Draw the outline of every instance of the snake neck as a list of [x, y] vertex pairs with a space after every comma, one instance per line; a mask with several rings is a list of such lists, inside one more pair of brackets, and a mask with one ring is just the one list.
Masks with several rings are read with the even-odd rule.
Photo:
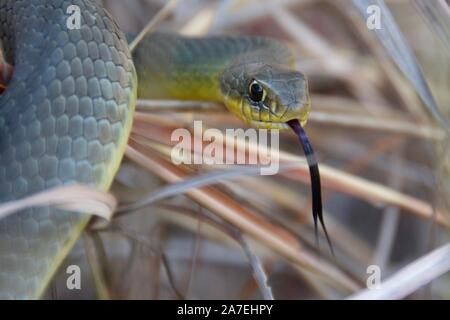
[[248, 63], [250, 59], [261, 59], [262, 55], [254, 54], [261, 50], [266, 60], [268, 55], [279, 58], [278, 63], [289, 63], [290, 55], [277, 52], [280, 48], [279, 43], [266, 38], [258, 37], [206, 37], [200, 38], [184, 37], [171, 34], [153, 34], [142, 41], [133, 54], [133, 59], [137, 68], [139, 86], [138, 91], [138, 97], [142, 99], [169, 99], [192, 100], [203, 100], [221, 102], [225, 102], [228, 94], [222, 82], [230, 80], [226, 75], [228, 70], [234, 69], [244, 62]]
[[153, 34], [143, 39], [132, 55], [137, 68], [138, 80], [138, 97], [142, 99], [169, 99], [222, 101], [219, 89], [219, 78], [227, 62], [220, 58], [220, 52], [216, 46], [199, 39], [189, 41], [185, 38], [168, 34]]

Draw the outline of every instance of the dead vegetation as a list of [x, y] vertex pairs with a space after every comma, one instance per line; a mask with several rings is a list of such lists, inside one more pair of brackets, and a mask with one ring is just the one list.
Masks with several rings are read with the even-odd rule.
[[[246, 126], [220, 106], [206, 103], [170, 101], [139, 101], [134, 124], [125, 159], [111, 191], [120, 205], [110, 222], [95, 220], [53, 281], [47, 297], [57, 298], [116, 298], [120, 299], [209, 298], [239, 299], [262, 298], [298, 299], [309, 298], [424, 298], [449, 299], [450, 278], [445, 274], [450, 268], [448, 249], [450, 217], [450, 175], [447, 128], [450, 98], [448, 92], [450, 77], [448, 10], [445, 1], [416, 1], [386, 1], [394, 20], [382, 20], [385, 33], [377, 36], [369, 30], [351, 1], [271, 1], [241, 0], [222, 1], [190, 0], [172, 1], [161, 11], [165, 1], [104, 1], [103, 5], [117, 18], [124, 31], [135, 31], [155, 29], [192, 35], [217, 34], [267, 35], [286, 41], [298, 52], [297, 68], [309, 76], [313, 107], [306, 129], [319, 158], [324, 198], [325, 217], [336, 252], [336, 261], [328, 255], [323, 237], [320, 250], [315, 246], [311, 210], [308, 170], [294, 135], [288, 131], [281, 135], [281, 173], [275, 176], [259, 176], [254, 168], [201, 165], [174, 165], [170, 160], [170, 132], [179, 127], [192, 128], [193, 119], [203, 120], [210, 128], [237, 128]], [[73, 262], [85, 267], [83, 291], [76, 293], [65, 291], [65, 266]], [[383, 281], [395, 274], [375, 296], [359, 291], [366, 287], [367, 267], [374, 264], [380, 267]], [[421, 69], [400, 50], [392, 21], [402, 33], [408, 50], [416, 56]], [[113, 198], [92, 199], [114, 211]], [[240, 147], [236, 152], [257, 153], [257, 146]], [[420, 69], [429, 86], [420, 80]], [[407, 65], [398, 68], [396, 59]], [[406, 265], [423, 256], [420, 260], [403, 269]], [[435, 17], [447, 14], [447, 20]]]

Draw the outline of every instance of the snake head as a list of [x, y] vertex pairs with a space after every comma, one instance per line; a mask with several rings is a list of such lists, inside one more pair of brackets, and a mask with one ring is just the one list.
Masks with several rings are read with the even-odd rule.
[[288, 69], [283, 67], [255, 64], [248, 64], [244, 67], [237, 67], [231, 68], [221, 76], [221, 89], [222, 93], [225, 98], [225, 105], [229, 110], [251, 125], [259, 128], [276, 129], [281, 129], [288, 128], [287, 122], [296, 118], [302, 126], [306, 123], [310, 108], [310, 100], [308, 88], [308, 83], [305, 75], [297, 71]]

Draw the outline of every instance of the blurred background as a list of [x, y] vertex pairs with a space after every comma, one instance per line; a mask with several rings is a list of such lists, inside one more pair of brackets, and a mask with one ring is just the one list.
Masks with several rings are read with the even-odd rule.
[[[157, 32], [172, 32], [195, 36], [213, 34], [269, 36], [287, 42], [296, 52], [297, 66], [309, 79], [312, 103], [312, 110], [306, 129], [319, 161], [322, 175], [324, 212], [325, 220], [336, 251], [336, 260], [331, 257], [323, 237], [319, 248], [315, 245], [311, 211], [309, 177], [306, 169], [293, 170], [274, 176], [251, 176], [233, 177], [203, 190], [201, 194], [180, 194], [116, 216], [111, 225], [87, 229], [46, 293], [48, 299], [257, 299], [273, 297], [277, 299], [325, 299], [344, 298], [366, 287], [368, 265], [378, 265], [383, 281], [410, 263], [449, 241], [450, 157], [448, 150], [448, 135], [440, 122], [450, 121], [450, 67], [449, 10], [447, 1], [421, 1], [391, 0], [386, 2], [398, 29], [381, 13], [381, 39], [370, 29], [351, 0], [263, 0], [182, 0], [169, 2], [166, 15], [156, 28]], [[167, 105], [154, 101], [139, 101], [132, 137], [134, 149], [147, 158], [143, 162], [128, 152], [112, 190], [121, 202], [129, 204], [181, 178], [189, 179], [227, 169], [201, 165], [175, 166], [170, 163], [170, 133], [177, 127], [191, 128], [193, 119], [203, 120], [211, 128], [246, 128], [245, 124], [218, 105], [193, 103], [190, 107], [173, 101]], [[168, 2], [155, 0], [99, 0], [116, 19], [123, 31], [135, 33], [143, 29]], [[420, 90], [412, 84], [418, 79], [402, 73], [392, 58], [408, 62], [393, 31], [400, 30], [409, 49], [415, 56], [441, 114], [434, 118], [420, 96]], [[403, 297], [410, 299], [450, 299], [450, 276], [435, 274], [433, 283], [412, 292], [405, 289]], [[282, 132], [280, 142], [282, 151], [301, 160], [303, 155], [296, 137], [290, 132]], [[82, 273], [82, 290], [66, 290], [66, 267], [72, 264], [80, 265]], [[361, 8], [367, 1], [359, 1]]]

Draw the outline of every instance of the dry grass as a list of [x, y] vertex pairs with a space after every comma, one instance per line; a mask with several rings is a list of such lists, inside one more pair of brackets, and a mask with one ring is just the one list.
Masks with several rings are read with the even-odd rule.
[[[112, 190], [121, 205], [111, 223], [95, 220], [84, 238], [83, 246], [67, 260], [88, 266], [90, 284], [83, 289], [82, 297], [117, 298], [273, 298], [366, 298], [449, 298], [448, 229], [450, 225], [450, 176], [447, 128], [450, 98], [448, 93], [450, 68], [449, 60], [442, 57], [448, 44], [445, 39], [446, 27], [440, 22], [445, 11], [419, 0], [416, 8], [408, 2], [387, 1], [394, 18], [383, 22], [384, 32], [376, 35], [368, 30], [350, 1], [201, 1], [171, 1], [162, 9], [164, 1], [106, 1], [102, 3], [111, 11], [125, 30], [146, 33], [156, 29], [192, 35], [215, 34], [254, 34], [272, 36], [288, 42], [298, 55], [298, 68], [309, 76], [313, 107], [306, 129], [318, 155], [324, 195], [325, 218], [337, 252], [336, 260], [315, 246], [311, 213], [308, 169], [294, 136], [288, 131], [281, 136], [281, 172], [278, 176], [258, 177], [256, 168], [198, 165], [175, 165], [170, 161], [171, 143], [170, 136], [174, 129], [184, 127], [192, 131], [193, 119], [203, 120], [211, 128], [237, 128], [245, 125], [217, 104], [194, 102], [140, 100], [125, 159]], [[377, 293], [362, 291], [367, 279], [366, 268], [372, 264], [380, 265], [383, 279], [389, 278]], [[110, 195], [92, 193], [91, 201], [97, 201], [111, 212], [115, 199]], [[239, 142], [235, 152], [247, 155], [257, 153], [260, 147]], [[71, 197], [65, 198], [70, 204], [82, 195], [70, 189]], [[53, 298], [67, 297], [59, 289]], [[63, 285], [56, 276], [53, 288]], [[428, 291], [418, 289], [433, 281]], [[46, 197], [37, 204], [52, 204]], [[436, 6], [446, 5], [444, 1], [436, 1]]]

